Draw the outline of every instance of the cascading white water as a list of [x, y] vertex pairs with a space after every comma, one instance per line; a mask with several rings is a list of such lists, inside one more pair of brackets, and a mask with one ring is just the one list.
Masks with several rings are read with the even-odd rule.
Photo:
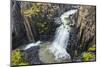
[[57, 27], [56, 35], [54, 40], [52, 44], [52, 45], [59, 46], [63, 48], [66, 48], [67, 46], [67, 45], [69, 38], [69, 34], [70, 28], [67, 27], [67, 29], [63, 27], [65, 26], [61, 25], [58, 29]]
[[55, 59], [55, 60], [59, 61], [67, 59], [71, 59], [71, 58], [69, 54], [66, 50], [68, 44], [70, 31], [71, 29], [70, 25], [72, 24], [70, 18], [69, 20], [69, 16], [75, 14], [77, 10], [71, 10], [67, 12], [65, 12], [65, 13], [61, 15], [61, 18], [60, 16], [62, 23], [61, 21], [62, 25], [61, 23], [60, 28], [59, 26], [56, 30], [55, 38], [50, 48], [51, 52], [54, 53]]
[[[55, 61], [60, 62], [63, 60], [70, 60], [71, 59], [70, 55], [66, 50], [68, 44], [69, 38], [69, 36], [71, 28], [70, 26], [74, 24], [72, 23], [70, 17], [69, 19], [70, 15], [76, 14], [75, 13], [78, 11], [76, 10], [70, 10], [64, 13], [60, 16], [61, 22], [62, 23], [56, 30], [54, 41], [52, 43], [49, 48], [50, 52], [55, 56]], [[27, 45], [25, 48], [25, 50], [30, 49], [28, 48], [40, 45], [41, 41], [37, 41], [36, 43], [32, 43]]]

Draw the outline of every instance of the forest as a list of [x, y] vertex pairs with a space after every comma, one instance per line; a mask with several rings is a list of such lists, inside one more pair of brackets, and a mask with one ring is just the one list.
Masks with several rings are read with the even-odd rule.
[[[49, 3], [42, 2], [44, 3], [36, 2], [20, 1], [12, 0], [11, 3], [11, 40], [12, 44], [11, 59], [11, 64], [14, 65], [32, 65], [43, 64], [62, 63], [67, 63], [72, 62], [70, 63], [79, 62], [87, 62], [96, 61], [96, 6], [92, 5], [83, 5], [67, 4]], [[71, 56], [70, 57], [70, 59], [66, 60], [66, 56], [65, 56], [61, 54], [55, 62], [55, 60], [56, 54], [52, 55], [47, 48], [53, 44], [54, 43], [58, 43], [58, 41], [61, 46], [64, 44], [67, 47], [65, 48], [67, 52], [67, 57]], [[71, 17], [70, 22], [72, 22], [75, 24], [70, 27], [68, 25], [70, 24], [65, 24], [65, 27], [68, 27], [68, 35], [65, 28], [60, 28], [62, 24], [63, 27], [64, 25], [62, 22], [62, 17], [66, 15], [62, 15], [66, 12], [67, 13], [71, 10], [77, 10], [77, 12]], [[26, 50], [23, 49], [29, 44], [31, 44], [31, 43], [35, 44], [39, 43], [41, 45], [33, 47], [32, 47]], [[56, 45], [55, 49], [60, 45]], [[69, 16], [68, 18], [63, 18], [66, 19], [68, 21]], [[51, 53], [53, 49], [52, 47], [51, 51]], [[62, 47], [61, 51], [63, 51], [63, 49]], [[63, 58], [60, 56], [64, 56], [64, 58]], [[63, 32], [64, 31], [66, 32]]]

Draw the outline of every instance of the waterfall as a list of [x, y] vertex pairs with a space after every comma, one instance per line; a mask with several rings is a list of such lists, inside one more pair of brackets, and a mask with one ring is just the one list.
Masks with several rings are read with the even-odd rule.
[[70, 10], [64, 13], [60, 16], [61, 22], [62, 23], [56, 30], [54, 41], [53, 41], [51, 46], [50, 49], [53, 54], [54, 52], [55, 60], [59, 61], [57, 60], [61, 61], [60, 60], [70, 59], [71, 58], [69, 54], [66, 50], [68, 44], [69, 38], [71, 27], [70, 25], [73, 25], [73, 21], [72, 23], [70, 17], [71, 16], [76, 13], [77, 10]]
[[[77, 10], [70, 10], [66, 12], [61, 15], [60, 17], [61, 21], [60, 19], [61, 24], [56, 30], [56, 31], [55, 35], [54, 40], [51, 44], [49, 48], [48, 48], [53, 55], [54, 55], [55, 59], [55, 61], [60, 62], [63, 60], [70, 60], [71, 59], [70, 55], [66, 50], [68, 44], [69, 38], [71, 27], [72, 24], [73, 26], [73, 23], [70, 17], [71, 16], [76, 13]], [[30, 49], [28, 48], [40, 45], [41, 41], [37, 41], [36, 43], [32, 43], [27, 45], [25, 48], [25, 50]]]
[[57, 28], [54, 41], [53, 41], [52, 45], [57, 46], [61, 46], [59, 47], [66, 48], [67, 46], [67, 44], [69, 39], [69, 35], [70, 29], [68, 25], [65, 29], [63, 25], [61, 25], [61, 26]]

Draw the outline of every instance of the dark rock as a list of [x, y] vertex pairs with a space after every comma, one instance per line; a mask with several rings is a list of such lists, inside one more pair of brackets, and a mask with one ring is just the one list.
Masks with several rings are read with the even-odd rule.
[[29, 62], [31, 64], [42, 64], [44, 63], [40, 61], [38, 53], [39, 53], [39, 48], [41, 47], [38, 46], [34, 46], [36, 47], [32, 47], [24, 51], [24, 56], [25, 60]]

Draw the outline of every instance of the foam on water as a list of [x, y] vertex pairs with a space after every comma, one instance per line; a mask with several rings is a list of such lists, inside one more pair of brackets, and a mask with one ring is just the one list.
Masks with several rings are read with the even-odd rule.
[[37, 46], [42, 42], [40, 41], [35, 42], [37, 43], [31, 43], [27, 45], [24, 49], [25, 50], [26, 50], [32, 47]]

